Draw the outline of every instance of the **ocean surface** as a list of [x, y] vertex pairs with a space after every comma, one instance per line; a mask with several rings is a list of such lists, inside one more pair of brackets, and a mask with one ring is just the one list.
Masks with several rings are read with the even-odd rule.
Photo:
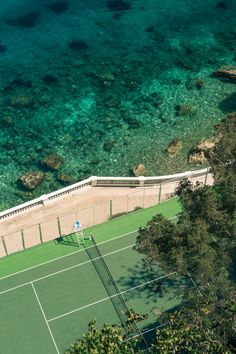
[[[92, 175], [130, 176], [133, 165], [144, 163], [148, 175], [168, 174], [199, 167], [188, 163], [188, 154], [200, 140], [211, 137], [214, 125], [229, 112], [236, 110], [235, 85], [214, 76], [214, 72], [220, 65], [236, 65], [236, 0], [64, 0], [60, 1], [48, 0], [0, 0], [0, 196], [0, 211], [62, 187], [68, 182], [76, 182]], [[18, 183], [19, 177], [30, 171], [42, 171], [46, 174], [43, 182], [32, 191], [26, 191]], [[169, 158], [165, 150], [173, 139], [181, 139], [184, 148], [173, 158]], [[54, 171], [46, 168], [41, 161], [53, 154], [61, 161]]]

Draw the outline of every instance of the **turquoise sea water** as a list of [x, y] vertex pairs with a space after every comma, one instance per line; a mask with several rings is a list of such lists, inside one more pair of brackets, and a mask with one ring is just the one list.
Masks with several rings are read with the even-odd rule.
[[[193, 168], [187, 161], [188, 153], [199, 140], [211, 137], [214, 125], [228, 112], [236, 110], [235, 85], [211, 75], [218, 66], [236, 64], [236, 0], [165, 0], [68, 0], [64, 1], [46, 0], [0, 0], [0, 176], [1, 210], [63, 187], [57, 178], [58, 171], [45, 170], [40, 162], [46, 155], [57, 154], [63, 159], [59, 172], [69, 176], [75, 182], [91, 175], [121, 175], [128, 176], [133, 165], [143, 162], [149, 175], [167, 174]], [[19, 188], [16, 180], [27, 171], [44, 171], [46, 176], [42, 184], [32, 192], [26, 192]], [[182, 139], [184, 149], [171, 160], [164, 150], [173, 139]], [[188, 107], [186, 115], [178, 115], [178, 105]]]

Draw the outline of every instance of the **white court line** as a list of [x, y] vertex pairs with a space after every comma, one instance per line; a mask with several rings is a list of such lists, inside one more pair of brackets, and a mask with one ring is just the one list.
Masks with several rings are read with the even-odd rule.
[[102, 302], [106, 301], [110, 299], [126, 293], [139, 288], [142, 287], [146, 286], [146, 285], [154, 282], [159, 280], [170, 276], [174, 274], [176, 274], [176, 272], [172, 272], [157, 278], [146, 282], [131, 288], [125, 290], [120, 292], [120, 293], [109, 296], [92, 303], [85, 305], [81, 307], [68, 312], [50, 319], [47, 321], [50, 322], [66, 316], [84, 309], [95, 305]]
[[[90, 259], [88, 260], [83, 262], [63, 269], [59, 271], [52, 273], [49, 274], [42, 277], [37, 278], [28, 282], [26, 282], [17, 286], [10, 288], [1, 292], [0, 291], [0, 295], [22, 287], [32, 283], [32, 282], [36, 282], [53, 276], [67, 271], [84, 265], [88, 263], [92, 263], [92, 260]], [[117, 250], [110, 252], [98, 257], [92, 259], [95, 260], [96, 260], [103, 257], [109, 256], [116, 253], [123, 251], [127, 249], [135, 246], [135, 244], [134, 244], [127, 246]], [[93, 247], [92, 245], [91, 247]]]
[[32, 287], [36, 298], [38, 303], [43, 316], [49, 332], [55, 347], [57, 354], [61, 354], [60, 353], [55, 340], [49, 325], [43, 309], [38, 296], [34, 286], [32, 282], [31, 283]]
[[[0, 281], [7, 278], [14, 276], [19, 274], [30, 270], [44, 265], [70, 256], [80, 252], [84, 252], [85, 250], [84, 248], [76, 251], [63, 256], [58, 257], [53, 259], [39, 264], [25, 269], [11, 274], [3, 277], [0, 277]], [[135, 230], [125, 234], [123, 234], [112, 239], [111, 239], [97, 243], [97, 245], [101, 245], [115, 240], [129, 235], [138, 231], [139, 230]], [[94, 246], [90, 246], [86, 248], [90, 248]], [[64, 237], [66, 237], [65, 235]]]
[[[48, 264], [53, 262], [70, 256], [80, 252], [85, 251], [84, 249], [81, 249], [74, 252], [70, 253], [66, 255], [61, 256], [48, 261], [43, 262], [39, 264], [22, 270], [2, 277], [0, 277], [0, 281], [7, 278], [11, 277], [38, 267]], [[139, 229], [126, 233], [121, 235], [120, 235], [108, 240], [97, 243], [97, 245], [101, 245], [115, 240], [129, 235], [133, 233], [138, 232]], [[170, 218], [167, 220], [172, 220], [178, 217], [176, 216]], [[66, 235], [62, 237], [66, 237], [69, 235]], [[90, 246], [88, 248], [92, 247], [94, 246]]]

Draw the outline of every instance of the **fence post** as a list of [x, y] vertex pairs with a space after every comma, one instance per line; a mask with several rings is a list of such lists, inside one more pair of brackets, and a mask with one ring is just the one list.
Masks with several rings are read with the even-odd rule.
[[110, 200], [110, 206], [109, 204], [110, 210], [110, 215], [109, 216], [111, 220], [112, 216], [112, 200]]
[[5, 241], [4, 237], [2, 235], [2, 240], [4, 249], [7, 256], [8, 256], [8, 253]]
[[62, 235], [61, 230], [60, 219], [61, 218], [57, 217], [57, 221], [59, 234], [60, 238]]
[[208, 172], [209, 172], [208, 169], [209, 168], [207, 168], [205, 176], [204, 184], [205, 186], [207, 182]]
[[25, 249], [24, 234], [23, 229], [21, 229], [21, 233], [22, 243], [23, 249]]
[[41, 224], [38, 224], [39, 230], [39, 232], [40, 242], [43, 243], [42, 233]]
[[161, 197], [161, 193], [162, 185], [160, 182], [159, 188], [158, 201], [158, 205], [160, 203]]

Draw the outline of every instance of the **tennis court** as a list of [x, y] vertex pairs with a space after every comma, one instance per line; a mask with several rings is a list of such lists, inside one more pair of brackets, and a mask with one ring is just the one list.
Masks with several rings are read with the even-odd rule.
[[[90, 241], [86, 241], [85, 248], [81, 246], [76, 252], [14, 274], [3, 277], [0, 281], [0, 309], [1, 313], [0, 322], [1, 333], [0, 338], [0, 352], [5, 354], [20, 353], [50, 354], [57, 353], [63, 353], [74, 341], [82, 336], [87, 330], [88, 322], [96, 318], [98, 325], [105, 323], [121, 323], [123, 314], [120, 299], [130, 308], [142, 314], [148, 314], [148, 318], [139, 324], [140, 330], [148, 333], [152, 328], [158, 325], [157, 317], [151, 309], [155, 306], [162, 311], [171, 309], [180, 304], [182, 299], [183, 290], [190, 286], [190, 280], [177, 277], [175, 273], [171, 274], [164, 274], [157, 266], [151, 267], [145, 264], [143, 257], [133, 249], [137, 233], [133, 232], [100, 243], [96, 246]], [[102, 266], [104, 262], [115, 282], [115, 288], [108, 274]], [[94, 247], [98, 247], [100, 254], [94, 252]], [[163, 295], [160, 287], [165, 290]], [[96, 233], [94, 237], [96, 242]]]

